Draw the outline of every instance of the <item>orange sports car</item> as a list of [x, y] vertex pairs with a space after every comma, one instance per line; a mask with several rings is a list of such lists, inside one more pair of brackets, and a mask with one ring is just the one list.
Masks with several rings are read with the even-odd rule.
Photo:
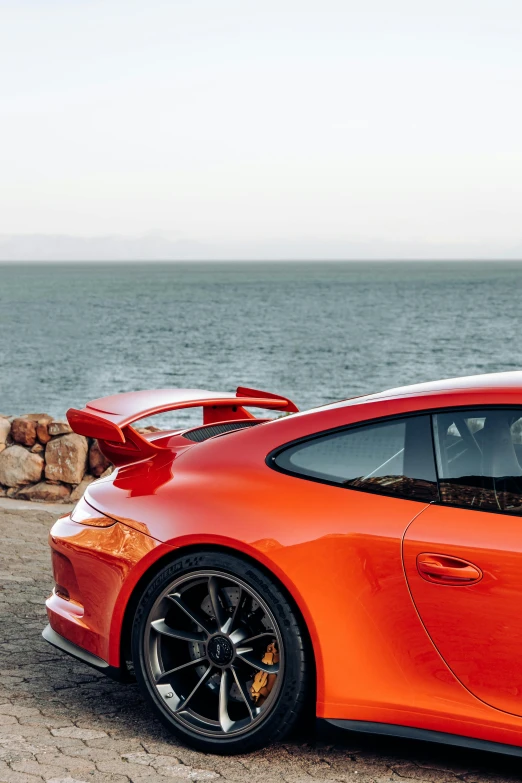
[[[241, 387], [235, 393], [172, 389], [114, 395], [67, 413], [73, 430], [97, 441], [115, 467], [114, 473], [91, 484], [73, 512], [57, 521], [50, 534], [55, 587], [47, 602], [49, 624], [43, 633], [48, 642], [121, 681], [135, 676], [154, 711], [181, 739], [202, 750], [217, 753], [245, 752], [283, 737], [311, 703], [317, 716], [340, 728], [425, 739], [522, 755], [522, 371], [425, 383], [343, 401], [300, 413], [286, 397]], [[143, 435], [131, 424], [152, 414], [197, 406], [204, 410], [201, 427]], [[251, 408], [282, 412], [278, 418], [254, 418]]]

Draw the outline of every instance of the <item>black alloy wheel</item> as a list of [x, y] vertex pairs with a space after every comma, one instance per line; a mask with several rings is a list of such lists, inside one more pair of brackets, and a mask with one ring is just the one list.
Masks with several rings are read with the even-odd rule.
[[222, 552], [204, 551], [179, 557], [153, 578], [139, 602], [132, 630], [133, 661], [138, 681], [146, 697], [165, 724], [185, 742], [203, 751], [226, 754], [247, 752], [282, 738], [293, 726], [302, 711], [307, 690], [308, 670], [302, 622], [275, 581], [247, 560]]

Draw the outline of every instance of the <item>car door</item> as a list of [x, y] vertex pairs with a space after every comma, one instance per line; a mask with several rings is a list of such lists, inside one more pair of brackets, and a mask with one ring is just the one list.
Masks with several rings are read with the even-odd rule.
[[432, 415], [433, 431], [441, 502], [433, 504], [412, 521], [406, 532], [403, 545], [404, 568], [412, 597], [423, 624], [442, 658], [464, 686], [479, 699], [496, 708], [522, 716], [522, 409], [493, 408], [478, 410], [454, 410]]
[[321, 668], [320, 702], [342, 719], [352, 717], [354, 705], [414, 703], [433, 661], [425, 662], [425, 653], [429, 646], [411, 602], [405, 579], [401, 554], [403, 535], [410, 521], [439, 496], [432, 443], [430, 416], [422, 414], [361, 422], [317, 433], [286, 444], [269, 456], [269, 462], [275, 469], [293, 477], [277, 495], [284, 498], [299, 524], [302, 544], [283, 547], [277, 555], [279, 567], [299, 585], [302, 598], [314, 623], [317, 642], [316, 652]]

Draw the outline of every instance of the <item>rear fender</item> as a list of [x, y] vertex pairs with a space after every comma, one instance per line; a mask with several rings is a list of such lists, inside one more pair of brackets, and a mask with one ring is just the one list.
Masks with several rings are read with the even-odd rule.
[[319, 636], [307, 605], [296, 586], [276, 563], [263, 552], [241, 541], [222, 536], [187, 535], [158, 546], [137, 564], [124, 583], [113, 617], [110, 636], [109, 663], [116, 667], [126, 664], [121, 655], [125, 648], [125, 634], [130, 633], [134, 611], [144, 590], [154, 574], [178, 556], [197, 550], [213, 548], [249, 559], [272, 577], [276, 579], [300, 614], [313, 651], [317, 680], [317, 694], [322, 693], [324, 678]]

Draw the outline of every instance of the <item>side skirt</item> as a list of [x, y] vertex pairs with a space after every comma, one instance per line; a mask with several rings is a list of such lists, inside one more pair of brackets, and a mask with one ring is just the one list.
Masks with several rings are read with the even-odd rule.
[[339, 729], [356, 732], [367, 733], [445, 744], [477, 750], [515, 756], [522, 757], [522, 747], [452, 734], [398, 725], [363, 721], [332, 719], [324, 719], [326, 723], [330, 724]]
[[42, 632], [42, 637], [53, 646], [63, 651], [78, 659], [102, 673], [119, 682], [125, 682], [129, 681], [124, 671], [117, 667], [110, 666], [107, 662], [78, 646], [65, 638], [52, 629], [49, 623]]

